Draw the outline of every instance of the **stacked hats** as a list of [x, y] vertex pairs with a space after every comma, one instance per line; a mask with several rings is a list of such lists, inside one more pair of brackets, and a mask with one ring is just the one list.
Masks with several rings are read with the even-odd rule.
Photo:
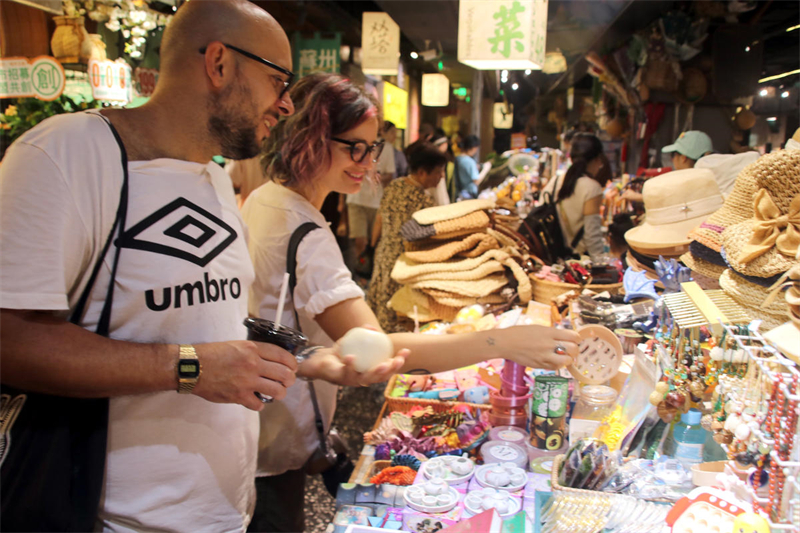
[[511, 245], [513, 241], [491, 228], [488, 210], [494, 207], [494, 202], [487, 200], [469, 200], [453, 204], [424, 209], [413, 214], [411, 219], [400, 230], [406, 242], [406, 252], [399, 257], [390, 276], [403, 286], [390, 300], [389, 306], [399, 314], [412, 317], [416, 306], [416, 318], [423, 322], [434, 320], [453, 321], [457, 313], [462, 307], [474, 304], [495, 304], [506, 303], [513, 291], [502, 292], [516, 281], [516, 291], [522, 304], [531, 300], [532, 289], [530, 279], [517, 260], [522, 255]]
[[745, 220], [728, 225], [721, 234], [722, 247], [721, 254], [729, 268], [720, 276], [720, 284], [724, 291], [735, 300], [754, 318], [761, 318], [768, 329], [776, 327], [786, 321], [786, 302], [778, 300], [765, 304], [771, 286], [785, 273], [800, 263], [800, 150], [789, 149], [777, 151], [762, 157], [749, 167], [754, 179], [754, 192], [751, 196], [750, 211], [751, 215]]
[[689, 236], [690, 231], [723, 205], [723, 200], [713, 173], [707, 169], [686, 169], [663, 174], [646, 181], [642, 191], [646, 215], [644, 223], [626, 232], [625, 238], [631, 249], [631, 258], [629, 263], [646, 265], [661, 256], [668, 258], [676, 258], [688, 251], [691, 240]]

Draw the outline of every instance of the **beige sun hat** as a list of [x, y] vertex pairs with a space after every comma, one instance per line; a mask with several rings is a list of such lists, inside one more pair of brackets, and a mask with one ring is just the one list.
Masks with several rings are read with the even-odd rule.
[[496, 292], [507, 285], [508, 281], [505, 274], [494, 274], [479, 280], [467, 281], [435, 280], [422, 281], [409, 284], [410, 287], [416, 289], [437, 289], [442, 291], [454, 293], [472, 297], [484, 297]]
[[[435, 273], [442, 273], [443, 277], [446, 273], [469, 271], [475, 270], [481, 265], [492, 260], [499, 262], [505, 261], [509, 256], [504, 250], [490, 250], [475, 258], [453, 259], [437, 263], [420, 263], [409, 259], [406, 253], [400, 255], [394, 266], [390, 275], [394, 280], [400, 283], [405, 283], [413, 279], [423, 275]], [[439, 279], [449, 279], [446, 276]], [[478, 278], [467, 278], [470, 279], [480, 279]]]
[[464, 307], [476, 304], [500, 304], [507, 303], [507, 299], [503, 297], [500, 293], [495, 293], [479, 298], [463, 296], [458, 294], [432, 289], [422, 289], [421, 292], [425, 293], [436, 301], [443, 305], [451, 307]]
[[713, 173], [707, 169], [686, 169], [663, 174], [645, 182], [642, 192], [645, 206], [645, 223], [626, 232], [625, 237], [630, 245], [642, 250], [689, 245], [690, 239], [687, 234], [723, 205], [723, 200]]
[[387, 305], [391, 309], [395, 311], [399, 316], [405, 316], [412, 319], [416, 319], [420, 322], [428, 322], [438, 320], [453, 322], [455, 319], [460, 307], [447, 306], [440, 303], [420, 291], [419, 291], [406, 286], [402, 287], [392, 296]]
[[433, 245], [416, 245], [413, 243], [407, 243], [405, 253], [408, 258], [414, 261], [435, 263], [447, 260], [457, 255], [465, 257], [476, 257], [491, 249], [496, 249], [500, 247], [496, 238], [484, 233], [473, 233], [465, 237], [441, 244], [437, 243]]
[[748, 276], [767, 278], [782, 274], [800, 262], [800, 150], [779, 150], [760, 158], [755, 173], [757, 190], [752, 200], [753, 218], [727, 227], [721, 235], [727, 264], [738, 273]]
[[680, 260], [689, 268], [693, 271], [709, 278], [717, 279], [721, 276], [725, 269], [725, 268], [705, 260], [692, 254], [690, 251], [680, 256]]
[[495, 202], [490, 200], [482, 199], [473, 199], [440, 206], [431, 207], [420, 210], [412, 214], [413, 219], [421, 225], [427, 225], [462, 217], [474, 212], [484, 210], [495, 208]]

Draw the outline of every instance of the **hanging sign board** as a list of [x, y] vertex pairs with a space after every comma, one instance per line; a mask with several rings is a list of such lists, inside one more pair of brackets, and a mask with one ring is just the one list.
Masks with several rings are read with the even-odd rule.
[[159, 77], [159, 71], [155, 69], [137, 67], [134, 71], [135, 90], [138, 96], [149, 97], [153, 94], [155, 88]]
[[458, 58], [460, 62], [479, 70], [516, 69], [541, 69], [545, 62], [545, 43], [546, 39], [548, 0], [459, 0]]
[[40, 56], [33, 59], [22, 57], [12, 57], [0, 59], [0, 98], [34, 97], [41, 100], [50, 101], [57, 99], [63, 92], [66, 80], [63, 68], [55, 58], [47, 56]]
[[511, 144], [510, 148], [513, 150], [526, 148], [527, 146], [526, 136], [525, 133], [515, 133], [511, 135]]
[[511, 129], [513, 122], [513, 105], [502, 102], [494, 103], [493, 112], [493, 127], [496, 129]]
[[422, 105], [432, 107], [444, 107], [449, 105], [449, 89], [450, 85], [449, 80], [445, 75], [436, 73], [437, 74], [422, 74]]
[[383, 110], [384, 120], [392, 121], [398, 129], [404, 130], [407, 129], [408, 115], [408, 92], [393, 85], [387, 82], [383, 82]]
[[299, 78], [315, 72], [340, 73], [341, 34], [337, 32], [333, 38], [321, 38], [317, 31], [311, 39], [303, 38], [298, 32], [292, 35], [295, 72]]
[[394, 75], [398, 74], [400, 35], [400, 28], [391, 18], [388, 14], [381, 12], [364, 12], [362, 22], [362, 60], [361, 69], [365, 74], [382, 75]]
[[90, 60], [88, 67], [89, 78], [92, 88], [92, 92], [94, 99], [102, 101], [120, 102], [127, 103], [131, 101], [133, 96], [132, 91], [133, 88], [131, 70], [130, 66], [122, 60], [112, 61], [106, 60], [102, 61]]

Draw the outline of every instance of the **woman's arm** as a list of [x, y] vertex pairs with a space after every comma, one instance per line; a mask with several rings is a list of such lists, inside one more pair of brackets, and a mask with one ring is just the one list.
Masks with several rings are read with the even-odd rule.
[[595, 260], [602, 255], [604, 248], [604, 242], [602, 234], [602, 221], [599, 214], [603, 196], [598, 196], [587, 200], [584, 204], [583, 212], [584, 224], [584, 235], [583, 240], [587, 250], [592, 259]]
[[[507, 358], [524, 365], [537, 368], [556, 369], [571, 364], [571, 357], [577, 357], [579, 337], [573, 331], [537, 326], [519, 326], [505, 329], [454, 335], [423, 335], [411, 333], [395, 333], [390, 335], [395, 350], [408, 349], [410, 353], [398, 373], [418, 372], [433, 373], [468, 366], [491, 358]], [[332, 339], [338, 339], [355, 326], [372, 325], [379, 329], [378, 321], [373, 312], [362, 298], [353, 298], [330, 307], [314, 319]], [[555, 355], [554, 350], [558, 344], [567, 350], [567, 356]]]

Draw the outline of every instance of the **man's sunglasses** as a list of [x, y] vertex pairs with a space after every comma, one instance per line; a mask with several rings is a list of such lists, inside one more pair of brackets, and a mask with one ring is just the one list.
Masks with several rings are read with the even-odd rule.
[[358, 163], [362, 163], [371, 152], [374, 156], [370, 160], [376, 164], [384, 147], [384, 141], [378, 141], [370, 145], [364, 141], [354, 141], [333, 137], [332, 136], [331, 140], [350, 146], [350, 155], [353, 162]]
[[[295, 74], [287, 69], [283, 68], [268, 60], [247, 51], [226, 43], [222, 43], [225, 47], [234, 51], [252, 60], [256, 61], [273, 69], [287, 76], [285, 80], [280, 80], [283, 84], [283, 88], [279, 94], [279, 99], [283, 98], [289, 89], [295, 78]], [[202, 47], [199, 51], [200, 53], [205, 54], [207, 47]]]

